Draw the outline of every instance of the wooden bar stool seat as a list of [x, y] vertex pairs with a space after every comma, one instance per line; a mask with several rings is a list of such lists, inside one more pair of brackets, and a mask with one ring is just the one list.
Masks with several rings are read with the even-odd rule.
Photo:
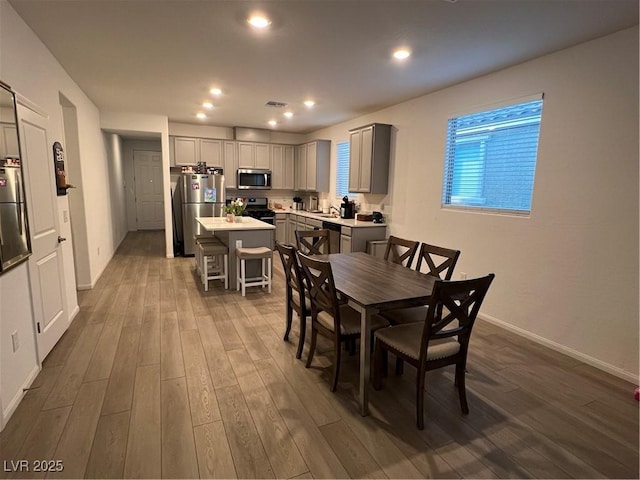
[[198, 244], [197, 248], [199, 253], [199, 257], [201, 261], [201, 278], [205, 291], [208, 291], [208, 282], [211, 280], [224, 280], [225, 289], [228, 289], [228, 247], [220, 242], [207, 242]]
[[206, 234], [202, 235], [194, 235], [195, 243], [195, 255], [194, 253], [196, 271], [199, 276], [202, 272], [202, 258], [200, 257], [200, 253], [199, 244], [220, 244], [224, 245], [219, 238], [211, 234]]
[[[244, 298], [246, 291], [246, 287], [257, 286], [268, 287], [268, 292], [271, 293], [271, 281], [272, 259], [273, 254], [272, 250], [267, 247], [253, 247], [255, 248], [240, 247], [235, 250], [236, 256], [237, 286], [237, 290], [242, 289], [242, 295]], [[253, 260], [256, 259], [261, 259], [261, 275], [257, 277], [246, 278], [246, 260]], [[268, 262], [265, 267], [265, 260]]]

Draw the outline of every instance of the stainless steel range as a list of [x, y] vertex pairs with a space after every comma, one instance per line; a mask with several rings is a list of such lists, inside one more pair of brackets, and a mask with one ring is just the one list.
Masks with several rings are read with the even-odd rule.
[[274, 226], [275, 212], [268, 208], [268, 197], [250, 197], [243, 200], [247, 201], [247, 206], [242, 216], [249, 216], [270, 224]]

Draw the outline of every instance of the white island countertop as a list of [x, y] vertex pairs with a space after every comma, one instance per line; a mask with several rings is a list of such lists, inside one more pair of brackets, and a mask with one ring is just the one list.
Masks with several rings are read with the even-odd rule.
[[237, 222], [227, 222], [226, 217], [196, 217], [197, 222], [206, 230], [211, 232], [218, 231], [240, 231], [263, 230], [276, 230], [275, 226], [253, 218], [251, 217], [241, 217], [243, 221]]

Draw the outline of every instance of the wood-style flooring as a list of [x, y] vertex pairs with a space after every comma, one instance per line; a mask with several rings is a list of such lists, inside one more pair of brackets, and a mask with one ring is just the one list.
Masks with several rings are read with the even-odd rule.
[[338, 392], [329, 392], [332, 363], [331, 345], [321, 342], [311, 369], [295, 358], [298, 329], [297, 320], [289, 342], [284, 342], [284, 285], [280, 260], [276, 257], [273, 293], [250, 287], [245, 298], [215, 282], [206, 294], [194, 273], [193, 258], [164, 259], [164, 232], [129, 233], [93, 290], [79, 292], [80, 313], [44, 363], [42, 370], [0, 437], [4, 477], [43, 477], [44, 472], [4, 472], [16, 460], [62, 460], [65, 471], [47, 476], [70, 478], [527, 478], [638, 478], [638, 404], [633, 397], [634, 385], [479, 320], [471, 340], [467, 382], [470, 415], [462, 416], [452, 380], [453, 369], [428, 373], [424, 432], [415, 429], [414, 370], [407, 366], [401, 378], [390, 372], [381, 391], [370, 393], [371, 416], [362, 418], [357, 409], [358, 355], [345, 355]]

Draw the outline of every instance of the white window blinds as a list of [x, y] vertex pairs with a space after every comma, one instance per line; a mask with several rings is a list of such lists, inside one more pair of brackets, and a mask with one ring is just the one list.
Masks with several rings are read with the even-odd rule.
[[535, 100], [449, 119], [448, 124], [442, 199], [442, 206], [468, 207], [476, 209], [523, 214], [530, 214], [535, 172], [543, 99]]
[[336, 144], [337, 167], [336, 188], [336, 196], [340, 198], [351, 195], [348, 190], [349, 174], [349, 167], [350, 145], [349, 141], [341, 142]]

